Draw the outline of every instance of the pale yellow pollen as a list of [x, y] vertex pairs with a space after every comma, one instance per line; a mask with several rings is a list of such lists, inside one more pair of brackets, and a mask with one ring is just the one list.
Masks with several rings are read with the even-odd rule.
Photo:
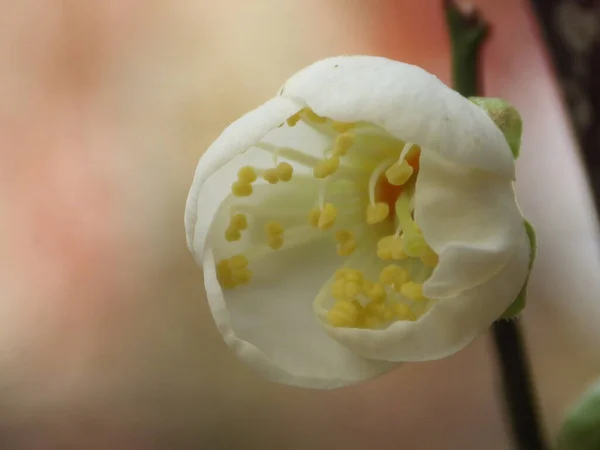
[[[370, 301], [364, 308], [364, 313], [366, 316], [367, 327], [368, 326], [372, 324], [375, 325], [381, 322], [389, 321], [393, 319], [396, 312], [390, 307], [381, 302], [375, 301]], [[371, 324], [368, 323], [370, 318], [378, 319], [375, 321], [371, 321]]]
[[390, 166], [385, 173], [387, 179], [389, 183], [396, 186], [400, 186], [406, 183], [412, 175], [414, 171], [413, 167], [408, 164], [406, 160], [399, 163], [397, 162]]
[[352, 254], [358, 245], [354, 236], [350, 231], [346, 230], [338, 230], [335, 236], [337, 243], [337, 251], [338, 255], [343, 256], [348, 256]]
[[408, 298], [414, 301], [422, 301], [427, 299], [423, 294], [422, 288], [423, 288], [422, 284], [416, 283], [412, 281], [408, 281], [402, 285], [400, 292], [403, 296]]
[[239, 230], [243, 230], [247, 229], [248, 225], [247, 219], [245, 215], [241, 213], [237, 213], [231, 217], [229, 226], [235, 229]]
[[379, 279], [380, 282], [385, 285], [392, 286], [399, 289], [403, 284], [405, 284], [409, 277], [409, 274], [407, 270], [398, 266], [392, 265], [387, 266], [381, 271]]
[[265, 228], [269, 247], [275, 250], [280, 249], [284, 242], [283, 239], [284, 229], [282, 225], [278, 222], [272, 222], [266, 223]]
[[416, 316], [409, 306], [403, 303], [399, 303], [393, 306], [395, 311], [394, 311], [398, 319], [403, 320], [411, 321], [415, 321], [416, 320]]
[[257, 180], [257, 173], [255, 169], [253, 167], [249, 166], [245, 166], [241, 168], [240, 168], [237, 174], [238, 180], [240, 182], [246, 184], [252, 183]]
[[246, 257], [242, 255], [236, 255], [230, 258], [221, 261], [217, 264], [216, 271], [219, 282], [223, 288], [228, 289], [234, 288], [239, 285], [243, 285], [250, 282], [253, 273], [247, 268], [248, 264], [248, 261]]
[[338, 300], [328, 312], [327, 317], [329, 324], [335, 327], [354, 327], [358, 325], [362, 311], [362, 307], [358, 301]]
[[293, 173], [293, 168], [289, 163], [283, 162], [278, 164], [275, 170], [278, 177], [280, 181], [287, 182], [291, 180]]
[[316, 227], [322, 230], [326, 230], [332, 227], [335, 221], [337, 215], [337, 211], [332, 203], [326, 203], [320, 213], [320, 216]]
[[232, 186], [231, 190], [233, 195], [237, 197], [246, 197], [251, 195], [253, 191], [253, 187], [250, 183], [239, 181], [237, 181], [232, 184]]
[[421, 256], [420, 258], [421, 260], [426, 266], [431, 267], [436, 267], [439, 261], [439, 256], [428, 246], [425, 251]]
[[351, 134], [345, 133], [346, 134], [341, 134], [337, 136], [332, 153], [333, 155], [338, 157], [346, 155], [349, 149], [353, 144], [355, 139], [355, 136]]
[[374, 302], [382, 302], [386, 300], [387, 294], [385, 288], [382, 284], [378, 283], [373, 283], [368, 289], [364, 289], [365, 295]]
[[377, 245], [377, 253], [378, 257], [384, 260], [402, 260], [408, 257], [403, 248], [403, 243], [401, 238], [394, 235], [390, 235], [380, 239]]
[[346, 298], [345, 293], [345, 287], [346, 281], [343, 279], [338, 279], [336, 280], [335, 280], [331, 287], [331, 295], [336, 299], [341, 300]]
[[228, 259], [228, 266], [235, 270], [239, 269], [243, 269], [247, 267], [249, 263], [248, 259], [243, 255], [236, 255]]
[[340, 133], [344, 133], [348, 131], [353, 128], [356, 124], [357, 123], [351, 122], [347, 122], [333, 121], [331, 125], [334, 130]]
[[326, 122], [327, 118], [317, 115], [312, 109], [308, 108], [304, 108], [303, 112], [304, 111], [308, 119], [312, 122], [321, 124]]
[[370, 225], [376, 224], [382, 222], [388, 217], [389, 213], [389, 205], [380, 201], [379, 203], [371, 204], [368, 205], [366, 211], [366, 222]]
[[237, 241], [241, 239], [241, 234], [239, 230], [231, 227], [230, 227], [226, 229], [225, 234], [225, 238], [228, 242], [232, 242]]
[[344, 294], [346, 298], [350, 298], [354, 297], [360, 293], [361, 291], [361, 285], [359, 282], [355, 281], [350, 281], [346, 280], [345, 283], [344, 290]]
[[335, 173], [339, 167], [339, 157], [335, 156], [334, 157], [320, 161], [317, 163], [313, 169], [313, 173], [314, 177], [320, 179], [325, 178]]
[[264, 171], [263, 177], [267, 182], [271, 184], [275, 184], [279, 181], [279, 177], [276, 169], [271, 168]]

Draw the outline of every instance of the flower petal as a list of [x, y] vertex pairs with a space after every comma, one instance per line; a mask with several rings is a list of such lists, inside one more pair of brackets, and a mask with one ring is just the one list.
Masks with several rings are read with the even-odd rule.
[[439, 256], [439, 264], [424, 287], [425, 295], [432, 298], [452, 297], [464, 290], [472, 288], [484, 282], [500, 271], [514, 252], [514, 247], [523, 230], [523, 219], [516, 202], [511, 180], [481, 170], [467, 169], [444, 159], [435, 153], [423, 150], [420, 159], [420, 170], [415, 193], [415, 220], [422, 230], [426, 240]]
[[[215, 212], [222, 197], [213, 202], [205, 198], [201, 206], [199, 202], [199, 193], [210, 176], [236, 156], [243, 153], [256, 143], [271, 130], [275, 128], [289, 117], [304, 107], [291, 99], [275, 97], [254, 110], [246, 114], [226, 128], [201, 157], [196, 169], [193, 182], [187, 200], [185, 214], [186, 239], [189, 249], [197, 256], [202, 254], [203, 242], [195, 242], [195, 236], [205, 236], [210, 222], [210, 218]], [[197, 221], [200, 213], [204, 216], [202, 229], [197, 229]]]
[[253, 266], [253, 280], [249, 285], [224, 292], [217, 281], [215, 270], [215, 255], [210, 238], [207, 242], [204, 253], [204, 271], [207, 296], [213, 317], [225, 341], [236, 356], [269, 380], [291, 385], [318, 388], [332, 388], [352, 384], [375, 377], [388, 371], [397, 365], [381, 361], [372, 361], [355, 354], [329, 337], [315, 319], [312, 307], [312, 299], [339, 263], [332, 247], [325, 246], [322, 241], [283, 252], [276, 252], [261, 261], [259, 267]]
[[446, 357], [464, 348], [480, 333], [497, 320], [518, 294], [525, 281], [529, 260], [530, 248], [525, 230], [521, 227], [521, 234], [517, 240], [518, 245], [510, 260], [498, 274], [484, 284], [463, 292], [458, 296], [437, 301], [430, 310], [415, 322], [397, 322], [384, 330], [375, 330], [336, 328], [324, 324], [325, 329], [336, 340], [354, 352], [368, 358], [398, 362], [431, 360]]
[[398, 139], [416, 144], [439, 153], [448, 160], [467, 167], [487, 170], [514, 180], [515, 168], [511, 151], [501, 131], [483, 110], [442, 83], [439, 79], [418, 67], [380, 57], [364, 56], [343, 56], [322, 60], [300, 71], [287, 81], [281, 90], [280, 95], [303, 102], [319, 115], [346, 122], [367, 121], [382, 127]]

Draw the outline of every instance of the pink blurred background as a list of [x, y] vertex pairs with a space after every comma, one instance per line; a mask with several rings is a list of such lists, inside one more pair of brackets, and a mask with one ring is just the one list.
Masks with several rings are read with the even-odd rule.
[[[224, 0], [218, 3], [201, 0], [43, 0], [1, 1], [0, 25], [0, 249], [0, 448], [12, 449], [306, 449], [408, 449], [504, 450], [510, 448], [490, 338], [484, 335], [463, 352], [442, 361], [412, 364], [365, 385], [328, 392], [308, 391], [264, 383], [229, 354], [214, 326], [204, 298], [201, 275], [184, 245], [183, 207], [195, 165], [202, 152], [228, 123], [273, 95], [288, 75], [319, 58], [340, 54], [375, 54], [418, 64], [449, 82], [449, 48], [440, 1], [350, 0]], [[483, 59], [486, 94], [506, 98], [521, 109], [526, 126], [516, 186], [523, 210], [538, 230], [539, 258], [531, 280], [524, 323], [546, 434], [555, 435], [566, 408], [600, 373], [600, 253], [599, 232], [581, 163], [533, 14], [525, 0], [474, 1], [495, 28]]]

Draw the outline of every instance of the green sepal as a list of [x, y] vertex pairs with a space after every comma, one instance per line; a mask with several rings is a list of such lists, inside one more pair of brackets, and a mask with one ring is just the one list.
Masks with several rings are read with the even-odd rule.
[[507, 309], [502, 315], [500, 319], [512, 319], [522, 312], [526, 305], [526, 292], [529, 278], [537, 252], [537, 244], [535, 230], [533, 226], [529, 222], [525, 220], [524, 225], [529, 240], [530, 248], [530, 257], [527, 276], [524, 284], [516, 299]]
[[502, 131], [515, 159], [519, 156], [523, 126], [521, 117], [517, 109], [504, 100], [498, 98], [470, 97], [470, 100], [484, 110]]
[[558, 448], [561, 450], [596, 450], [600, 449], [600, 382], [596, 382], [581, 398], [575, 406], [570, 409], [558, 435]]

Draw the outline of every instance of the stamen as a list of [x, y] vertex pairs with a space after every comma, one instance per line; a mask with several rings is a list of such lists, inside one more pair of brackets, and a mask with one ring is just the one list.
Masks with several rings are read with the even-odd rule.
[[252, 184], [239, 181], [235, 181], [232, 185], [231, 191], [234, 196], [239, 197], [246, 197], [251, 195], [253, 191]]
[[394, 161], [390, 159], [386, 159], [386, 160], [379, 164], [373, 171], [369, 179], [369, 183], [368, 187], [369, 191], [369, 197], [371, 205], [373, 205], [376, 203], [375, 199], [375, 195], [377, 183], [381, 175]]
[[250, 281], [253, 273], [247, 268], [248, 264], [248, 260], [245, 256], [240, 254], [223, 260], [218, 263], [216, 268], [217, 278], [221, 286], [225, 289], [231, 289], [241, 285], [248, 284]]
[[403, 244], [402, 239], [395, 235], [391, 235], [380, 239], [377, 244], [377, 253], [378, 257], [384, 260], [402, 260], [408, 257], [403, 248]]
[[318, 124], [322, 124], [326, 122], [327, 118], [318, 115], [310, 108], [307, 107], [302, 110], [310, 121]]
[[299, 150], [288, 147], [278, 147], [272, 144], [264, 142], [259, 142], [253, 146], [257, 148], [273, 154], [277, 156], [277, 158], [281, 157], [306, 167], [312, 168], [321, 160], [315, 157], [309, 155]]
[[346, 122], [332, 121], [331, 126], [334, 130], [340, 133], [344, 133], [348, 131], [356, 126], [356, 123], [352, 122]]
[[401, 320], [414, 321], [416, 320], [416, 316], [409, 306], [407, 304], [403, 303], [398, 303], [394, 307], [396, 315], [400, 321]]
[[415, 257], [419, 257], [424, 254], [428, 246], [420, 230], [412, 218], [410, 206], [411, 198], [411, 193], [406, 190], [401, 193], [396, 202], [395, 206], [396, 216], [403, 233], [404, 250], [408, 256]]
[[403, 296], [411, 300], [419, 302], [422, 301], [427, 300], [422, 291], [423, 285], [412, 281], [408, 281], [401, 286], [400, 292]]
[[284, 229], [282, 225], [278, 222], [272, 221], [265, 224], [265, 229], [267, 236], [269, 248], [270, 247], [275, 250], [280, 249], [283, 245], [283, 239]]
[[349, 256], [353, 253], [357, 246], [356, 238], [350, 231], [346, 230], [340, 230], [335, 233], [335, 238], [337, 242], [337, 254], [340, 256]]
[[238, 181], [241, 183], [250, 184], [257, 180], [257, 176], [256, 169], [251, 166], [245, 166], [240, 168], [237, 174]]
[[268, 183], [272, 184], [276, 184], [279, 180], [279, 178], [276, 169], [268, 169], [263, 172], [263, 177]]
[[387, 266], [381, 271], [379, 281], [384, 285], [392, 286], [395, 290], [399, 290], [404, 283], [409, 279], [409, 274], [407, 270], [398, 266], [392, 265]]
[[314, 177], [320, 179], [325, 178], [335, 173], [339, 167], [340, 162], [339, 157], [333, 155], [333, 157], [319, 161], [313, 169], [313, 173]]
[[275, 170], [278, 177], [280, 181], [285, 182], [287, 182], [291, 180], [293, 173], [293, 168], [289, 163], [283, 162], [278, 164]]
[[344, 133], [346, 134], [341, 134], [337, 136], [332, 153], [335, 156], [341, 157], [346, 155], [350, 147], [354, 144], [355, 136], [352, 134]]

